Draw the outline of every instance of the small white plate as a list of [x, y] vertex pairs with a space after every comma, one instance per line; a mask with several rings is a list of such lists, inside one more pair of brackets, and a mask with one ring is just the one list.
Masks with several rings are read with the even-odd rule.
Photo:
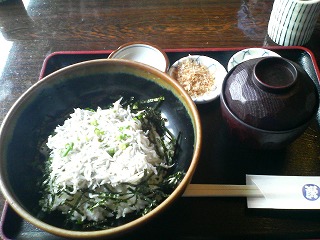
[[111, 59], [123, 59], [130, 60], [142, 63], [156, 68], [161, 71], [166, 72], [169, 66], [169, 60], [165, 52], [158, 46], [143, 42], [133, 42], [122, 45], [116, 50], [111, 53], [108, 58]]
[[168, 73], [171, 77], [174, 77], [173, 73], [178, 66], [180, 64], [188, 59], [190, 59], [194, 60], [201, 65], [206, 66], [211, 74], [214, 76], [214, 86], [212, 90], [208, 92], [201, 96], [195, 97], [191, 97], [193, 101], [197, 104], [201, 104], [206, 103], [212, 101], [218, 97], [219, 97], [221, 90], [223, 81], [227, 73], [225, 67], [216, 60], [206, 56], [196, 55], [190, 55], [180, 59], [173, 64], [169, 70]]
[[266, 49], [260, 48], [247, 48], [249, 49], [244, 49], [238, 52], [231, 57], [228, 63], [228, 71], [229, 71], [235, 66], [247, 60], [252, 59], [263, 57], [274, 56], [281, 57], [280, 55], [272, 51]]

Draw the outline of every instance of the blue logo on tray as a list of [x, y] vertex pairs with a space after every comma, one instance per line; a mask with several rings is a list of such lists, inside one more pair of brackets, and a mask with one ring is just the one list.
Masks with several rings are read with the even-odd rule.
[[313, 184], [305, 184], [302, 189], [303, 195], [306, 199], [310, 201], [314, 201], [318, 199], [320, 196], [320, 189], [317, 185]]

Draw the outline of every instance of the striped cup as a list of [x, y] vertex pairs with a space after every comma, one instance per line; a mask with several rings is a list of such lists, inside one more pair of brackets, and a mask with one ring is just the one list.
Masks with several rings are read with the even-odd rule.
[[320, 12], [320, 0], [275, 0], [272, 9], [268, 26], [268, 34], [273, 41], [278, 44], [284, 46], [303, 45], [309, 41], [313, 32], [318, 17]]

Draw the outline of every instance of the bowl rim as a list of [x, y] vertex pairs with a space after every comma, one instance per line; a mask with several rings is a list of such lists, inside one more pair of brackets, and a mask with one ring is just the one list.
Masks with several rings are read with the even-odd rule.
[[[5, 167], [0, 168], [0, 189], [9, 204], [21, 217], [43, 230], [59, 236], [74, 238], [91, 238], [116, 236], [132, 230], [144, 224], [146, 220], [150, 220], [163, 211], [177, 199], [182, 196], [183, 192], [190, 182], [199, 161], [202, 142], [202, 128], [199, 113], [196, 106], [192, 100], [179, 84], [167, 74], [157, 69], [147, 65], [129, 60], [117, 59], [100, 59], [96, 60], [91, 60], [78, 63], [60, 69], [52, 73], [35, 83], [20, 96], [9, 110], [2, 123], [0, 129], [0, 143], [5, 142], [6, 128], [23, 102], [30, 97], [35, 90], [49, 81], [55, 81], [55, 76], [83, 67], [97, 64], [101, 65], [108, 64], [119, 64], [147, 72], [158, 77], [163, 82], [169, 83], [174, 88], [176, 93], [180, 93], [177, 97], [181, 98], [189, 113], [194, 127], [195, 140], [194, 145], [194, 151], [190, 165], [184, 177], [181, 182], [173, 192], [158, 206], [147, 214], [127, 223], [114, 228], [102, 230], [90, 231], [79, 231], [69, 230], [53, 226], [38, 219], [32, 215], [20, 205], [9, 184], [6, 182], [8, 174], [4, 171]], [[3, 144], [0, 144], [0, 152], [4, 151]]]
[[[148, 42], [140, 41], [132, 41], [134, 42], [129, 42], [121, 45], [116, 49], [109, 54], [108, 59], [116, 59], [114, 56], [119, 52], [120, 52], [126, 48], [136, 46], [146, 46], [150, 47], [159, 52], [160, 52], [164, 59], [165, 63], [165, 69], [163, 69], [160, 71], [166, 72], [168, 71], [170, 63], [169, 59], [166, 53], [163, 49], [156, 45]], [[129, 59], [124, 59], [123, 57], [123, 60], [127, 60]], [[149, 64], [143, 63], [144, 64], [148, 65]], [[132, 59], [131, 61], [133, 61]]]
[[220, 101], [228, 112], [233, 118], [234, 119], [241, 124], [252, 130], [258, 131], [264, 133], [281, 134], [288, 133], [294, 131], [295, 131], [304, 127], [307, 126], [317, 114], [317, 112], [316, 112], [310, 116], [310, 118], [303, 123], [296, 127], [288, 129], [282, 130], [268, 130], [260, 128], [255, 127], [245, 122], [241, 119], [237, 117], [229, 107], [226, 101], [225, 96], [225, 91], [227, 80], [232, 73], [236, 68], [236, 66], [230, 70], [226, 76], [222, 85], [222, 89], [220, 99]]

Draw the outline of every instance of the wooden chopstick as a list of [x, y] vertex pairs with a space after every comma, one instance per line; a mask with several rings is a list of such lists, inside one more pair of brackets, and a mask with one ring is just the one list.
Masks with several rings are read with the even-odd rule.
[[235, 185], [213, 184], [189, 184], [184, 193], [182, 196], [185, 197], [256, 197], [263, 196], [263, 195], [256, 185]]

